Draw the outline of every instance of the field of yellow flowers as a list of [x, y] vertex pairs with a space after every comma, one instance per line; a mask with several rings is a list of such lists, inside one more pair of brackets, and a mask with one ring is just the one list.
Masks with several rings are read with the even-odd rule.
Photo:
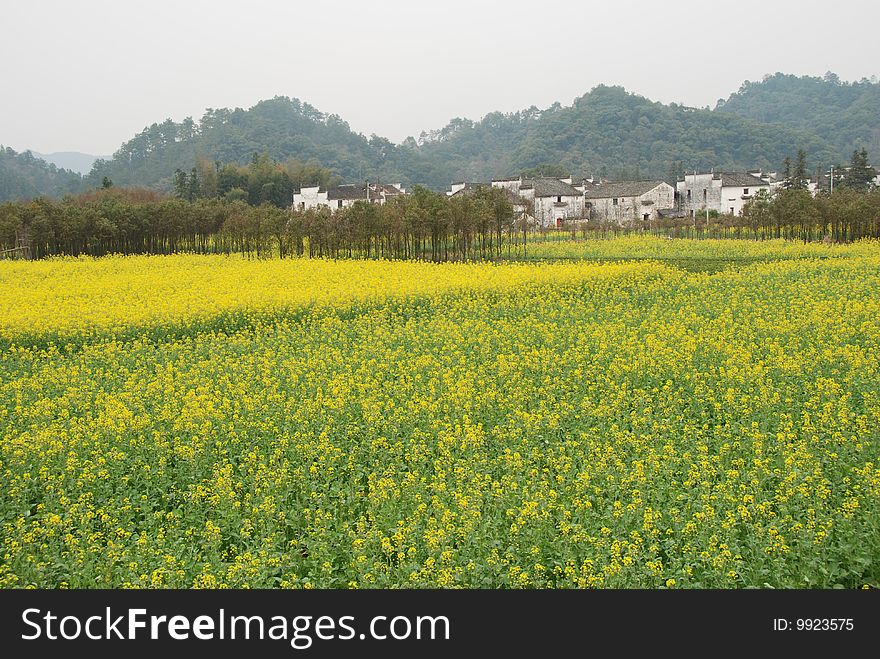
[[491, 264], [271, 260], [186, 256], [0, 262], [0, 587], [721, 587], [878, 587], [880, 577], [880, 244], [843, 247], [725, 242], [719, 248], [731, 259], [763, 249], [760, 260], [710, 273], [687, 271], [663, 260], [698, 257], [708, 242], [641, 238], [569, 244], [561, 261]]

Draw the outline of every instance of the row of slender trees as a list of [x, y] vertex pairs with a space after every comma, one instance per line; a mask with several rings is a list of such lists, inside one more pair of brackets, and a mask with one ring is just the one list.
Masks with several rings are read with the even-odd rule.
[[[500, 189], [484, 188], [451, 197], [418, 187], [409, 195], [393, 198], [383, 205], [361, 202], [336, 210], [323, 207], [298, 212], [265, 203], [256, 207], [240, 200], [198, 199], [192, 202], [141, 189], [119, 189], [111, 187], [55, 202], [42, 198], [26, 202], [10, 202], [0, 205], [0, 252], [27, 243], [29, 256], [37, 258], [56, 255], [165, 254], [180, 252], [211, 253], [238, 253], [249, 256], [418, 259], [436, 261], [494, 259], [524, 248], [533, 231], [526, 217], [518, 217]], [[594, 221], [573, 223], [564, 228], [572, 237], [636, 231], [678, 236], [707, 236], [763, 239], [776, 238], [846, 242], [866, 238], [880, 238], [880, 190], [839, 187], [831, 194], [823, 192], [815, 196], [800, 188], [783, 189], [774, 195], [758, 194], [745, 208], [742, 216], [718, 215], [635, 221], [625, 226]]]
[[501, 191], [489, 188], [452, 198], [417, 187], [413, 194], [391, 199], [384, 205], [356, 202], [353, 206], [332, 211], [325, 207], [297, 212], [268, 203], [254, 206], [237, 199], [198, 199], [191, 201], [161, 196], [149, 190], [111, 187], [57, 202], [42, 198], [26, 202], [12, 202], [0, 205], [0, 245], [8, 249], [26, 239], [31, 256], [38, 258], [55, 255], [164, 254], [179, 252], [212, 253], [239, 253], [256, 257], [305, 255], [319, 257], [426, 259], [435, 261], [493, 259], [523, 235], [515, 226], [513, 208]]
[[747, 231], [756, 238], [782, 238], [809, 241], [828, 239], [838, 242], [848, 242], [866, 238], [880, 238], [880, 190], [875, 188], [862, 190], [842, 186], [829, 193], [823, 192], [813, 196], [807, 190], [794, 188], [781, 191], [771, 197], [765, 193], [759, 194], [745, 207], [741, 218], [726, 219], [728, 229]]
[[741, 216], [719, 213], [714, 210], [689, 216], [660, 218], [647, 221], [632, 220], [622, 224], [603, 222], [591, 222], [567, 227], [571, 237], [597, 237], [637, 232], [676, 237], [701, 237], [755, 239], [759, 240], [778, 238], [807, 241], [830, 240], [837, 242], [850, 242], [865, 238], [880, 238], [880, 188], [857, 189], [840, 185], [833, 193], [821, 192], [813, 196], [808, 190], [796, 187], [779, 190], [772, 196], [761, 190], [744, 208]]

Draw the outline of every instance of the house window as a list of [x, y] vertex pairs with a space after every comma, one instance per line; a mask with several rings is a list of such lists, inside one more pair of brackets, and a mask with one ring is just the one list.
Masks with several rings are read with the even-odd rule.
[[562, 201], [562, 200], [561, 196], [557, 196], [557, 203], [561, 203]]
[[342, 204], [343, 204], [342, 200], [338, 200], [337, 203], [337, 208], [342, 208]]
[[613, 205], [618, 205], [618, 198], [613, 198], [612, 201]]
[[744, 188], [743, 193], [744, 195], [748, 195], [749, 193], [749, 188]]
[[688, 188], [686, 197], [689, 202], [691, 199], [691, 190], [689, 189]]
[[703, 197], [704, 203], [707, 199], [707, 189], [703, 189]]
[[729, 212], [730, 210], [730, 215], [734, 215], [735, 214], [735, 210], [734, 207], [730, 207]]

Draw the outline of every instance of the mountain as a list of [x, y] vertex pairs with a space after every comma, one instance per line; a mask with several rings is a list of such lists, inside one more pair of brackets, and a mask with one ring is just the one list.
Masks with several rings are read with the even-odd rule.
[[880, 83], [875, 79], [844, 83], [836, 74], [829, 72], [823, 78], [806, 76], [800, 77], [778, 73], [766, 77], [760, 82], [745, 82], [738, 91], [725, 100], [720, 100], [716, 106], [718, 113], [733, 114], [753, 121], [781, 124], [794, 128], [809, 130], [835, 147], [840, 155], [840, 162], [848, 162], [853, 150], [865, 148], [873, 162], [880, 162]]
[[258, 103], [248, 110], [208, 109], [200, 121], [195, 123], [190, 117], [179, 123], [167, 120], [160, 124], [154, 123], [126, 143], [108, 160], [99, 159], [86, 179], [89, 184], [98, 186], [105, 175], [117, 185], [146, 185], [170, 190], [175, 169], [189, 171], [199, 158], [243, 164], [250, 161], [254, 153], [264, 153], [279, 161], [294, 158], [304, 163], [319, 163], [347, 180], [358, 180], [375, 177], [384, 147], [394, 151], [394, 144], [376, 137], [373, 141], [351, 131], [347, 123], [337, 116], [321, 113], [309, 104], [285, 97], [277, 97]]
[[62, 168], [82, 174], [88, 174], [92, 168], [96, 160], [100, 158], [106, 158], [109, 156], [98, 156], [76, 152], [57, 152], [49, 154], [44, 154], [33, 152], [34, 156], [54, 165], [59, 168]]
[[511, 175], [543, 165], [559, 165], [576, 176], [582, 173], [606, 174], [618, 178], [669, 178], [670, 170], [778, 168], [786, 156], [792, 156], [802, 147], [809, 155], [811, 162], [831, 162], [840, 155], [830, 143], [806, 129], [764, 123], [731, 114], [658, 103], [616, 87], [599, 86], [574, 101], [570, 107], [556, 104], [545, 110], [534, 108], [512, 114], [491, 113], [477, 123], [458, 119], [437, 134], [425, 136], [419, 151], [429, 169], [414, 170], [427, 177], [445, 165], [446, 180], [451, 176], [486, 179], [492, 176]]
[[34, 156], [29, 150], [19, 154], [10, 148], [0, 146], [0, 202], [10, 200], [31, 198], [41, 196], [58, 197], [82, 191], [83, 184], [81, 175], [70, 170], [58, 168], [54, 165]]
[[282, 162], [289, 158], [321, 164], [349, 182], [377, 178], [444, 189], [453, 179], [482, 179], [511, 175], [536, 167], [558, 165], [576, 173], [605, 173], [613, 177], [669, 177], [672, 169], [717, 169], [778, 168], [785, 156], [794, 156], [799, 147], [806, 150], [812, 162], [831, 163], [842, 156], [833, 145], [805, 128], [771, 124], [727, 113], [657, 103], [615, 87], [598, 86], [566, 107], [558, 103], [544, 110], [533, 107], [516, 113], [491, 113], [478, 122], [457, 118], [442, 129], [396, 145], [384, 138], [354, 133], [338, 115], [326, 115], [300, 100], [281, 97], [263, 101], [248, 110], [209, 109], [198, 123], [189, 118], [178, 124], [170, 120], [150, 126], [124, 144], [110, 160], [98, 160], [86, 181], [96, 187], [106, 175], [117, 185], [147, 185], [170, 190], [174, 170], [190, 170], [199, 156], [218, 161], [245, 163], [258, 151]]
[[[808, 154], [808, 168], [848, 162], [854, 146], [867, 145], [875, 163], [880, 160], [880, 86], [872, 82], [842, 83], [832, 73], [823, 78], [801, 78], [777, 74], [759, 83], [747, 83], [713, 110], [658, 103], [618, 87], [598, 86], [566, 106], [556, 103], [544, 109], [533, 107], [514, 113], [492, 112], [478, 121], [461, 118], [452, 119], [447, 126], [395, 144], [383, 137], [356, 134], [339, 115], [323, 113], [299, 99], [280, 96], [259, 102], [249, 109], [208, 109], [200, 120], [154, 123], [123, 144], [113, 157], [98, 159], [83, 184], [98, 188], [106, 175], [117, 186], [144, 186], [171, 191], [175, 170], [190, 171], [199, 160], [248, 164], [256, 152], [281, 162], [294, 159], [305, 165], [326, 167], [346, 182], [380, 179], [444, 190], [452, 180], [484, 180], [532, 171], [567, 171], [578, 177], [590, 173], [615, 178], [667, 178], [695, 169], [779, 169], [785, 157], [794, 157], [800, 148]], [[33, 186], [43, 194], [49, 194], [44, 187]]]

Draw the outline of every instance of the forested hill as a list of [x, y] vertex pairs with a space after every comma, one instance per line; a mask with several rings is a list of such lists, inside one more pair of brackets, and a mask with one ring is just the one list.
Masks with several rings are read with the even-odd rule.
[[[445, 127], [395, 145], [385, 138], [354, 133], [340, 116], [326, 114], [299, 100], [283, 97], [263, 101], [249, 109], [209, 109], [199, 121], [188, 118], [178, 124], [170, 120], [151, 125], [122, 145], [110, 160], [98, 160], [84, 182], [89, 187], [99, 187], [106, 176], [117, 186], [146, 186], [171, 191], [176, 170], [190, 171], [198, 162], [248, 163], [257, 152], [283, 163], [293, 158], [303, 164], [324, 167], [344, 181], [381, 180], [444, 189], [452, 180], [482, 180], [536, 170], [569, 172], [577, 177], [589, 173], [615, 178], [666, 178], [695, 169], [780, 168], [785, 157], [794, 157], [799, 149], [806, 151], [809, 169], [848, 162], [854, 146], [867, 146], [873, 162], [880, 162], [880, 85], [870, 82], [842, 83], [831, 73], [823, 79], [776, 75], [757, 83], [748, 83], [714, 110], [656, 103], [618, 87], [598, 86], [566, 106], [557, 103], [546, 109], [533, 107], [516, 113], [491, 113], [479, 121], [455, 118]], [[39, 195], [60, 196], [76, 183], [75, 174], [46, 168], [42, 179], [33, 172], [34, 164], [16, 161], [14, 169], [23, 167], [32, 173], [12, 177], [6, 172], [1, 182], [3, 198]]]
[[66, 194], [80, 192], [84, 186], [81, 175], [75, 172], [60, 168], [34, 156], [30, 151], [19, 153], [10, 148], [0, 146], [0, 202], [17, 199], [25, 199], [40, 196], [61, 197]]
[[598, 86], [566, 107], [556, 104], [543, 111], [534, 108], [514, 114], [490, 114], [476, 124], [463, 119], [454, 121], [419, 150], [428, 165], [437, 168], [444, 163], [452, 165], [445, 177], [480, 178], [502, 175], [511, 175], [543, 165], [558, 165], [577, 176], [582, 172], [607, 175], [613, 178], [669, 178], [673, 171], [715, 168], [723, 169], [778, 168], [786, 156], [792, 156], [800, 147], [806, 151], [812, 163], [829, 163], [841, 158], [829, 143], [806, 130], [766, 124], [729, 114], [658, 103], [630, 93], [619, 87]]
[[262, 102], [248, 110], [209, 110], [200, 121], [155, 123], [124, 144], [110, 161], [98, 161], [87, 180], [96, 187], [106, 175], [117, 185], [148, 185], [169, 189], [175, 169], [190, 170], [199, 156], [222, 162], [248, 162], [256, 151], [280, 161], [294, 158], [304, 163], [313, 161], [349, 181], [378, 178], [410, 185], [418, 183], [440, 190], [456, 179], [488, 179], [552, 165], [575, 173], [603, 173], [611, 177], [668, 177], [680, 169], [780, 167], [782, 160], [803, 147], [813, 164], [843, 160], [843, 155], [826, 141], [807, 130], [767, 124], [733, 115], [653, 102], [619, 88], [600, 86], [576, 100], [571, 106], [554, 105], [543, 110], [534, 107], [513, 114], [491, 113], [478, 122], [455, 118], [446, 127], [396, 145], [384, 138], [357, 134], [338, 116], [325, 114], [296, 99], [281, 97]]
[[866, 148], [872, 162], [880, 162], [880, 85], [877, 81], [864, 79], [858, 82], [842, 82], [836, 74], [828, 72], [823, 78], [806, 76], [800, 77], [779, 73], [766, 77], [760, 82], [745, 82], [740, 89], [726, 100], [719, 101], [715, 109], [722, 113], [734, 114], [751, 120], [768, 123], [780, 123], [791, 127], [808, 129], [834, 146], [842, 154], [841, 161], [848, 162], [852, 150]]
[[306, 103], [284, 97], [259, 102], [248, 110], [208, 109], [199, 122], [188, 118], [178, 124], [169, 120], [151, 125], [123, 145], [110, 160], [98, 160], [86, 180], [93, 185], [99, 185], [106, 175], [117, 185], [144, 185], [170, 189], [175, 170], [189, 171], [200, 157], [224, 163], [247, 163], [255, 153], [266, 154], [279, 162], [294, 158], [303, 163], [319, 163], [344, 179], [361, 180], [366, 177], [374, 178], [381, 155], [381, 145], [373, 144], [364, 136], [354, 133], [340, 117], [322, 113]]

